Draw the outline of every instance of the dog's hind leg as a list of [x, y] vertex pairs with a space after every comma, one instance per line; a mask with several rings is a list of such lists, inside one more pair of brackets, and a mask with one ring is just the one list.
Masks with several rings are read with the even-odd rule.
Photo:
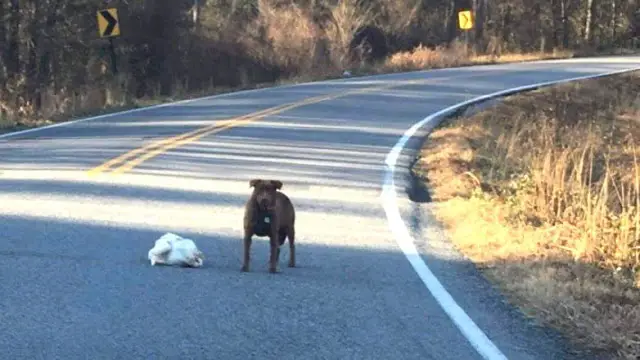
[[292, 226], [288, 228], [288, 232], [287, 236], [289, 241], [290, 252], [289, 257], [289, 262], [288, 266], [290, 267], [294, 267], [296, 266], [295, 255], [295, 228]]
[[245, 232], [243, 242], [243, 264], [241, 270], [243, 272], [248, 272], [250, 267], [249, 262], [250, 264], [250, 251], [252, 240], [252, 233], [249, 231], [245, 230]]
[[279, 246], [282, 246], [286, 240], [288, 232], [288, 229], [286, 228], [282, 229], [281, 229], [278, 234], [278, 238], [279, 242], [278, 241]]

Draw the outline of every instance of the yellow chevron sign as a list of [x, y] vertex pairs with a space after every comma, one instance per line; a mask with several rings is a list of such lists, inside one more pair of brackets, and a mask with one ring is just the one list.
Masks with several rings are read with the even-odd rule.
[[97, 13], [98, 29], [101, 37], [111, 37], [120, 35], [120, 30], [118, 20], [118, 14], [116, 8], [108, 8], [110, 9], [99, 10]]
[[472, 12], [469, 10], [465, 10], [458, 12], [459, 27], [463, 30], [467, 30], [472, 29], [474, 24], [473, 21]]

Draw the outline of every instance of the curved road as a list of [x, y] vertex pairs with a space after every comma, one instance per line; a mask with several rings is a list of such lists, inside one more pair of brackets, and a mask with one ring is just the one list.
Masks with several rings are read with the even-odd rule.
[[[0, 347], [3, 359], [477, 359], [483, 358], [439, 305], [400, 250], [380, 202], [386, 156], [408, 128], [431, 113], [473, 97], [513, 87], [640, 66], [640, 57], [620, 57], [473, 67], [339, 80], [242, 92], [120, 114], [0, 137]], [[508, 307], [468, 263], [438, 245], [426, 209], [409, 202], [399, 184], [398, 206], [406, 222], [413, 227], [421, 257], [459, 305], [507, 359], [570, 359], [573, 351], [552, 331], [533, 326]], [[254, 239], [251, 273], [240, 273], [242, 206], [250, 192], [248, 181], [255, 177], [280, 179], [297, 208], [297, 268], [287, 268], [288, 247], [284, 245], [278, 274], [267, 273], [267, 239]], [[194, 239], [207, 256], [202, 269], [150, 267], [145, 256], [155, 239], [169, 230]]]

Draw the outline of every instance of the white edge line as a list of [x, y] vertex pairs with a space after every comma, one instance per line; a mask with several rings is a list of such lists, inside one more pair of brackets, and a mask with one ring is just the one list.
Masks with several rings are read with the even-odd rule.
[[[201, 101], [255, 92], [259, 92], [277, 89], [283, 89], [314, 85], [331, 84], [339, 84], [343, 82], [356, 81], [369, 81], [377, 79], [383, 81], [388, 77], [395, 77], [410, 74], [419, 74], [449, 72], [461, 70], [470, 70], [495, 67], [497, 68], [501, 67], [516, 66], [526, 64], [534, 65], [548, 63], [556, 63], [563, 60], [572, 60], [572, 57], [567, 59], [555, 59], [528, 61], [522, 62], [489, 64], [422, 70], [382, 74], [344, 78], [339, 78], [317, 81], [270, 86], [254, 89], [249, 89], [188, 99], [154, 105], [104, 114], [68, 121], [61, 122], [49, 125], [17, 131], [0, 134], [0, 139], [5, 139], [24, 134], [90, 121], [119, 116], [183, 104], [192, 102]], [[618, 56], [608, 56], [609, 58], [620, 57], [625, 57], [620, 55]], [[590, 59], [589, 57], [575, 59]], [[599, 60], [594, 57], [594, 61]]]
[[435, 299], [465, 337], [483, 358], [489, 360], [506, 360], [507, 358], [456, 302], [427, 266], [416, 248], [413, 240], [401, 217], [397, 203], [397, 196], [394, 179], [397, 160], [405, 145], [418, 129], [431, 122], [440, 119], [444, 116], [464, 107], [507, 95], [547, 86], [585, 79], [590, 79], [639, 70], [640, 66], [630, 69], [618, 70], [594, 75], [590, 75], [539, 83], [508, 89], [477, 97], [454, 105], [434, 113], [414, 125], [406, 131], [386, 157], [386, 166], [383, 188], [381, 197], [390, 227], [399, 246], [422, 281]]

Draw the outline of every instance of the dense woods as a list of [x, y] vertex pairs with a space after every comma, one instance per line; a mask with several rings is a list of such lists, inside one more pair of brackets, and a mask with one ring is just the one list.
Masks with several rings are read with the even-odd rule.
[[[640, 14], [638, 0], [273, 0], [119, 0], [0, 0], [0, 121], [15, 118], [54, 118], [107, 107], [128, 105], [137, 99], [208, 91], [214, 88], [242, 87], [300, 76], [311, 78], [340, 74], [344, 69], [360, 67], [373, 61], [383, 62], [389, 54], [409, 50], [420, 44], [430, 47], [458, 46], [464, 34], [457, 28], [457, 10], [474, 9], [476, 23], [467, 40], [476, 53], [538, 52], [557, 49], [602, 50], [633, 47], [637, 39]], [[112, 39], [117, 60], [117, 74], [111, 66], [109, 40], [98, 35], [96, 11], [112, 7], [118, 8], [121, 36]]]

